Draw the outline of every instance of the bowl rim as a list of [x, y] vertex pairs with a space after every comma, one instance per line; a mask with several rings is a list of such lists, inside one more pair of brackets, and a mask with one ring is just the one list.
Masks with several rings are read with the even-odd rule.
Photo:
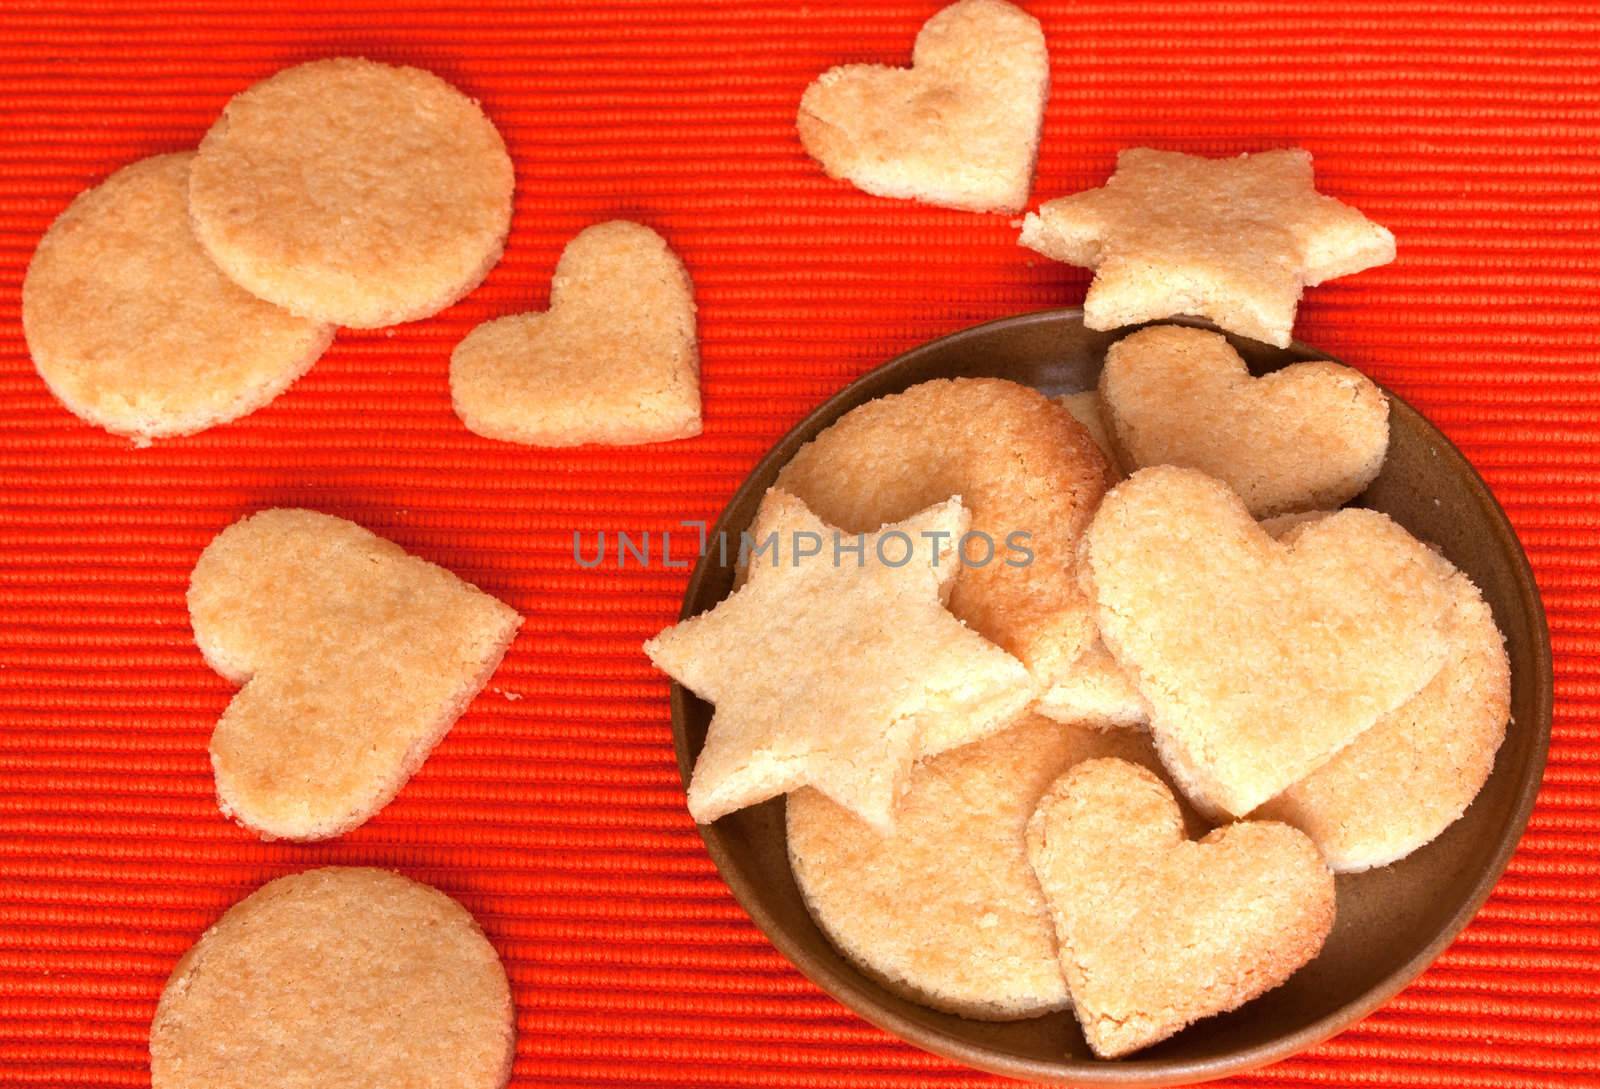
[[[857, 985], [868, 978], [855, 967], [843, 972], [810, 958], [763, 907], [751, 884], [738, 871], [715, 825], [695, 825], [723, 881], [766, 938], [803, 975], [866, 1021], [901, 1040], [932, 1053], [990, 1073], [1039, 1082], [1095, 1086], [1162, 1086], [1188, 1084], [1235, 1075], [1285, 1059], [1328, 1039], [1380, 1007], [1428, 968], [1476, 915], [1503, 874], [1523, 835], [1544, 776], [1553, 719], [1553, 668], [1547, 619], [1530, 563], [1510, 521], [1486, 483], [1464, 454], [1424, 415], [1380, 383], [1394, 410], [1414, 418], [1468, 487], [1495, 535], [1509, 544], [1520, 605], [1536, 633], [1534, 750], [1489, 863], [1477, 876], [1470, 893], [1433, 938], [1364, 993], [1297, 1030], [1262, 1043], [1203, 1059], [1034, 1060], [992, 1051], [882, 1008]], [[732, 531], [726, 521], [759, 485], [763, 492], [802, 443], [797, 436], [812, 434], [856, 406], [839, 407], [861, 391], [888, 382], [925, 352], [965, 341], [980, 341], [1000, 330], [1083, 319], [1081, 307], [1035, 311], [976, 324], [915, 345], [842, 386], [780, 437], [728, 498], [708, 537]], [[690, 693], [674, 680], [670, 692], [674, 748], [682, 780], [686, 788], [693, 766], [684, 727]], [[699, 558], [685, 589], [680, 619], [689, 619], [705, 583], [721, 568], [709, 550]], [[1301, 358], [1340, 361], [1295, 339], [1285, 350]], [[1184, 317], [1160, 321], [1220, 331], [1211, 322]]]

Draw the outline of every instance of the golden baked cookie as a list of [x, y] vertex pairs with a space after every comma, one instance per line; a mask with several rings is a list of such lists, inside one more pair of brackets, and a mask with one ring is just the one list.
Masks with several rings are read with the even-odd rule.
[[553, 448], [591, 442], [617, 445], [665, 441], [698, 435], [701, 427], [698, 354], [692, 286], [686, 268], [660, 235], [644, 225], [620, 220], [589, 226], [567, 244], [555, 271], [548, 312], [508, 316], [478, 326], [453, 350], [449, 380], [456, 412], [469, 429], [486, 437]]
[[1207, 812], [1243, 815], [1306, 776], [1433, 680], [1447, 658], [1453, 624], [1448, 564], [1380, 512], [1348, 508], [1296, 528], [1286, 544], [1271, 539], [1227, 486], [1194, 470], [1163, 466], [1137, 472], [1107, 495], [1085, 537], [1087, 568], [1096, 595], [1100, 635], [1150, 706], [1150, 725], [1164, 762], [1189, 797]]
[[[1139, 727], [1148, 724], [1149, 709], [1127, 672], [1097, 637], [1064, 677], [1044, 692], [1033, 709], [1036, 713], [1061, 722], [1087, 722], [1103, 728]], [[1319, 518], [1328, 513], [1320, 511], [1279, 516], [1261, 521], [1262, 528], [1276, 538], [1292, 526], [1311, 518]], [[1098, 396], [1091, 393], [1074, 395], [1081, 398]]]
[[1127, 672], [1097, 637], [1079, 657], [1070, 670], [1042, 693], [1033, 710], [1037, 713], [1062, 723], [1087, 722], [1102, 728], [1138, 727], [1147, 724], [1149, 716], [1148, 707]]
[[513, 166], [498, 132], [476, 103], [430, 72], [354, 58], [331, 58], [287, 68], [234, 96], [200, 145], [190, 179], [190, 208], [198, 240], [227, 275], [248, 291], [302, 316], [357, 328], [371, 328], [424, 318], [452, 304], [478, 285], [501, 256], [512, 215]]
[[329, 867], [273, 880], [231, 908], [179, 961], [163, 992], [150, 1031], [151, 1089], [372, 1089], [376, 1087], [426, 1086], [430, 1089], [501, 1089], [509, 1080], [514, 1051], [514, 1012], [508, 981], [498, 955], [469, 913], [445, 893], [383, 869]]
[[961, 0], [930, 17], [916, 38], [911, 69], [856, 63], [830, 69], [805, 89], [796, 123], [804, 147], [832, 177], [848, 181], [868, 193], [972, 211], [1019, 212], [1027, 203], [1049, 87], [1049, 57], [1042, 28], [1034, 17], [1004, 0]]
[[1503, 638], [1484, 599], [1468, 577], [1457, 571], [1450, 578], [1454, 621], [1447, 660], [1437, 676], [1413, 698], [1385, 716], [1326, 763], [1256, 810], [1253, 817], [1282, 821], [1304, 830], [1317, 844], [1334, 872], [1356, 872], [1393, 863], [1433, 840], [1464, 813], [1490, 775], [1510, 717], [1510, 669]]
[[1330, 510], [1310, 510], [1272, 516], [1260, 520], [1259, 524], [1263, 530], [1275, 539], [1284, 540], [1290, 532], [1299, 526], [1323, 520], [1334, 512]]
[[[1148, 711], [1130, 679], [1096, 636], [1063, 675], [1043, 693], [1034, 708], [1036, 713], [1063, 723], [1089, 722], [1103, 728], [1144, 725], [1148, 719]], [[1124, 478], [1106, 427], [1104, 412], [1098, 391], [1092, 389], [1055, 397], [1054, 401], [1068, 410], [1090, 435], [1106, 459], [1110, 481], [1116, 482]]]
[[838, 533], [792, 496], [774, 489], [764, 499], [750, 534], [755, 541], [776, 540], [778, 562], [750, 562], [747, 582], [710, 611], [670, 627], [644, 645], [653, 664], [716, 707], [688, 787], [689, 810], [700, 824], [809, 784], [872, 827], [887, 833], [913, 759], [976, 740], [1013, 722], [1038, 693], [1022, 664], [966, 627], [941, 605], [940, 573], [926, 537], [959, 538], [967, 523], [959, 499], [950, 499], [876, 533]]
[[[1091, 604], [1078, 578], [1078, 541], [1109, 481], [1105, 458], [1069, 412], [1035, 390], [1000, 378], [961, 378], [930, 381], [854, 408], [801, 449], [779, 474], [777, 486], [804, 500], [824, 521], [852, 532], [873, 530], [957, 494], [970, 512], [972, 538], [948, 605], [956, 616], [1018, 658], [1046, 685], [1064, 676], [1095, 636]], [[1027, 556], [1006, 546], [1019, 533]]]
[[1098, 391], [1093, 389], [1059, 396], [1053, 399], [1068, 411], [1088, 432], [1106, 459], [1114, 480], [1120, 480], [1122, 475], [1105, 421], [1105, 416]]
[[1187, 840], [1181, 812], [1172, 792], [1149, 769], [1118, 759], [1096, 759], [1077, 764], [1048, 789], [1027, 826], [1027, 853], [1053, 917], [1061, 964], [1079, 1023], [1094, 1054], [1113, 1059], [1165, 1039], [1200, 1018], [1231, 1010], [1278, 985], [1318, 954], [1336, 915], [1334, 881], [1311, 840], [1290, 825], [1248, 821], [1216, 829], [1198, 841]]
[[188, 606], [197, 645], [213, 669], [242, 686], [218, 722], [209, 745], [219, 804], [224, 813], [268, 839], [331, 839], [363, 823], [391, 800], [449, 729], [496, 668], [522, 621], [513, 610], [452, 574], [343, 519], [306, 510], [271, 509], [243, 518], [219, 534], [202, 553], [189, 581]]
[[151, 157], [122, 168], [97, 186], [79, 195], [43, 236], [30, 262], [23, 287], [22, 322], [32, 361], [46, 384], [70, 411], [87, 422], [146, 445], [150, 439], [191, 434], [250, 413], [276, 397], [315, 362], [333, 339], [334, 327], [296, 317], [247, 293], [222, 274], [198, 245], [187, 218], [187, 188], [192, 152]]
[[1255, 379], [1224, 336], [1204, 330], [1166, 324], [1140, 330], [1110, 346], [1099, 382], [1099, 391], [1121, 459], [1132, 469], [1155, 465], [1175, 465], [1198, 469], [1230, 485], [1257, 518], [1301, 510], [1336, 508], [1358, 495], [1379, 475], [1388, 449], [1388, 399], [1372, 381], [1351, 368], [1328, 362], [1301, 362]]
[[1394, 236], [1353, 208], [1314, 190], [1311, 155], [1302, 149], [1284, 149], [1217, 159], [1138, 147], [1120, 152], [1115, 172], [1104, 187], [1052, 200], [1025, 218], [1020, 244], [1053, 259], [1096, 270], [1084, 304], [1085, 323], [1090, 329], [1105, 330], [1186, 314], [1202, 316], [1233, 332], [1282, 347], [1290, 344], [1295, 313], [1304, 287], [1393, 261]]
[[1042, 793], [1062, 772], [1086, 758], [1116, 756], [1160, 769], [1148, 735], [1134, 730], [1106, 731], [1029, 716], [1017, 724], [979, 742], [920, 763], [912, 770], [891, 834], [880, 834], [813, 789], [798, 790], [787, 797], [787, 844], [796, 881], [816, 922], [845, 956], [893, 991], [934, 1008], [983, 1020], [1021, 1019], [1065, 1008], [1069, 1002], [1047, 910], [1027, 858], [1024, 831]]

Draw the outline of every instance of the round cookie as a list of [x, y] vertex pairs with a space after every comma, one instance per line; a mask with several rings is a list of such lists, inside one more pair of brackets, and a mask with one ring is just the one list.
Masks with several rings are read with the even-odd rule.
[[1449, 652], [1442, 670], [1416, 696], [1385, 716], [1318, 769], [1257, 809], [1252, 818], [1282, 821], [1300, 828], [1317, 843], [1334, 872], [1357, 872], [1393, 863], [1432, 841], [1461, 816], [1488, 779], [1510, 715], [1510, 667], [1504, 643], [1488, 606], [1471, 580], [1457, 570], [1450, 577], [1453, 620]]
[[244, 415], [266, 404], [309, 369], [331, 342], [334, 327], [299, 318], [240, 289], [209, 260], [190, 229], [186, 200], [192, 153], [160, 155], [128, 165], [77, 197], [45, 233], [30, 262], [23, 287], [22, 321], [30, 353], [41, 378], [69, 410], [89, 423], [139, 441], [190, 434]]
[[984, 740], [923, 762], [913, 770], [891, 834], [881, 835], [812, 788], [791, 793], [786, 800], [788, 847], [795, 878], [816, 921], [844, 955], [886, 986], [908, 998], [945, 1011], [986, 1020], [1020, 1019], [1068, 1007], [1070, 998], [1059, 965], [1048, 911], [1028, 862], [1023, 832], [1040, 797], [1057, 777], [1078, 762], [1100, 756], [1116, 756], [1160, 769], [1148, 735], [1137, 730], [1105, 731], [1028, 716], [1015, 726]]
[[231, 908], [179, 961], [162, 994], [150, 1032], [152, 1089], [363, 1089], [375, 1086], [427, 1085], [432, 1089], [499, 1089], [509, 1080], [514, 1042], [513, 1005], [501, 960], [471, 916], [447, 894], [380, 869], [332, 867], [275, 879]]
[[476, 103], [430, 72], [353, 58], [333, 58], [286, 69], [234, 96], [202, 142], [190, 182], [190, 209], [201, 244], [226, 273], [247, 290], [301, 315], [358, 328], [370, 328], [423, 318], [447, 307], [477, 286], [499, 259], [511, 223], [513, 168], [501, 136]]
[[[781, 472], [774, 486], [799, 498], [825, 522], [851, 533], [872, 531], [958, 494], [971, 514], [971, 533], [986, 535], [995, 551], [986, 565], [983, 537], [973, 538], [948, 604], [953, 614], [1021, 660], [1045, 684], [1064, 677], [1095, 636], [1092, 605], [1078, 579], [1077, 543], [1108, 485], [1109, 467], [1093, 439], [1067, 409], [1029, 387], [997, 378], [936, 379], [869, 402], [849, 412], [800, 450]], [[1006, 543], [1015, 533], [1023, 533], [1032, 560], [1014, 567]]]

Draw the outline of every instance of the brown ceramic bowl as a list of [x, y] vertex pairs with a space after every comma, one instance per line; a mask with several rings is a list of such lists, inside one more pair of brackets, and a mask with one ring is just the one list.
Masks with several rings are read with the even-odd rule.
[[[1465, 815], [1434, 842], [1393, 866], [1338, 878], [1337, 924], [1321, 955], [1280, 987], [1228, 1015], [1212, 1018], [1129, 1058], [1106, 1062], [1092, 1058], [1070, 1012], [1010, 1023], [980, 1022], [936, 1011], [893, 995], [862, 974], [833, 948], [808, 915], [787, 862], [782, 798], [742, 811], [699, 829], [720, 872], [758, 926], [803, 973], [865, 1019], [920, 1047], [981, 1069], [1019, 1078], [1079, 1085], [1159, 1086], [1219, 1078], [1281, 1059], [1335, 1034], [1390, 998], [1432, 962], [1479, 909], [1508, 862], [1527, 820], [1545, 765], [1552, 709], [1551, 656], [1543, 610], [1527, 560], [1503, 512], [1466, 459], [1422, 416], [1391, 394], [1391, 444], [1382, 474], [1357, 502], [1386, 512], [1418, 537], [1436, 543], [1483, 591], [1506, 638], [1511, 661], [1513, 719], [1490, 780]], [[847, 411], [873, 398], [934, 378], [998, 375], [1056, 395], [1095, 387], [1106, 347], [1125, 333], [1087, 331], [1079, 310], [1056, 310], [987, 323], [923, 345], [871, 372], [833, 396], [778, 443], [734, 495], [716, 527], [733, 538], [750, 524], [761, 497], [798, 448]], [[685, 782], [704, 739], [712, 708], [676, 685], [671, 698], [677, 756]], [[710, 608], [729, 593], [733, 572], [710, 551], [692, 575], [682, 612], [686, 618]], [[1230, 337], [1255, 373], [1327, 356], [1298, 343], [1285, 350]]]

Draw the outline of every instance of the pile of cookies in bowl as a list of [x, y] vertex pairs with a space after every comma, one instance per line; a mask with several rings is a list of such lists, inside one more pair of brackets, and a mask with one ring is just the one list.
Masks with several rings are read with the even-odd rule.
[[[1502, 635], [1479, 588], [1436, 549], [1379, 511], [1351, 505], [1383, 470], [1390, 439], [1390, 398], [1356, 369], [1307, 360], [1255, 377], [1227, 337], [1173, 317], [1201, 313], [1232, 334], [1287, 347], [1302, 287], [1391, 259], [1394, 238], [1352, 208], [1313, 191], [1308, 155], [1290, 150], [1221, 161], [1135, 149], [1104, 188], [1047, 203], [1022, 224], [1023, 246], [1095, 270], [1083, 324], [1115, 333], [1093, 389], [1055, 397], [1002, 376], [939, 377], [860, 402], [786, 458], [748, 528], [714, 546], [739, 571], [731, 594], [648, 641], [651, 661], [713, 710], [688, 783], [689, 812], [703, 825], [783, 796], [784, 841], [795, 885], [821, 933], [863, 974], [903, 1000], [975, 1021], [1009, 1021], [1072, 1013], [1093, 1056], [1127, 1057], [1277, 988], [1318, 955], [1336, 924], [1336, 876], [1386, 867], [1425, 847], [1461, 816], [1489, 778], [1510, 717], [1510, 667]], [[1244, 221], [1240, 232], [1180, 230], [1162, 202], [1222, 207]], [[1232, 241], [1267, 222], [1283, 235], [1282, 259], [1245, 261]]]
[[1335, 922], [1335, 876], [1394, 864], [1435, 839], [1464, 812], [1489, 776], [1509, 718], [1510, 670], [1502, 636], [1478, 588], [1433, 548], [1378, 511], [1346, 506], [1381, 470], [1389, 437], [1389, 401], [1364, 375], [1334, 363], [1302, 362], [1255, 379], [1222, 335], [1188, 325], [1153, 325], [1112, 343], [1096, 391], [1055, 398], [999, 377], [938, 378], [861, 404], [809, 441], [780, 469], [749, 530], [720, 546], [745, 562], [733, 594], [647, 643], [653, 662], [714, 707], [689, 785], [689, 810], [702, 824], [784, 794], [784, 832], [795, 884], [820, 929], [847, 960], [895, 995], [969, 1019], [1008, 1021], [1072, 1010], [1095, 1056], [1124, 1057], [1278, 986], [1319, 953]]
[[[864, 378], [781, 443], [730, 507], [688, 593], [684, 619], [644, 644], [651, 661], [680, 685], [673, 702], [690, 809], [736, 893], [785, 952], [858, 1010], [936, 1050], [1020, 1076], [1099, 1076], [1083, 1065], [1018, 1060], [1001, 1030], [954, 1034], [926, 1009], [972, 1024], [1073, 1018], [1082, 1037], [1072, 1053], [1125, 1060], [1282, 987], [1323, 953], [1344, 909], [1369, 929], [1373, 911], [1345, 883], [1413, 856], [1460, 819], [1490, 778], [1512, 711], [1507, 643], [1480, 588], [1436, 547], [1360, 499], [1385, 470], [1395, 410], [1414, 434], [1428, 427], [1358, 371], [1291, 345], [1302, 290], [1394, 259], [1391, 232], [1314, 187], [1310, 154], [1295, 148], [1218, 160], [1134, 147], [1103, 187], [1048, 201], [1020, 222], [1022, 247], [1095, 272], [1076, 330], [1099, 332], [1087, 381], [1051, 389], [1011, 371], [1038, 373], [1039, 332], [1061, 321], [976, 334], [918, 373], [910, 356], [883, 369], [915, 380]], [[801, 140], [830, 173], [871, 193], [977, 210], [1024, 208], [1049, 62], [1035, 23], [1003, 3], [966, 0], [925, 25], [909, 73], [849, 64], [817, 79], [801, 102]], [[1127, 1069], [1152, 1084], [1211, 1076], [1306, 1047], [1383, 998], [1368, 984], [1340, 1015], [1309, 1014], [1268, 1047], [1225, 1029], [1195, 1064]], [[1027, 108], [980, 110], [962, 82], [976, 68]], [[943, 146], [924, 123], [937, 95], [946, 134], [965, 126], [977, 143]], [[818, 954], [783, 904], [796, 897], [833, 950]], [[1289, 357], [1256, 374], [1237, 348], [1248, 343]], [[980, 170], [940, 171], [952, 159], [1010, 146]], [[971, 355], [1019, 339], [1021, 368]], [[829, 965], [832, 957], [891, 997], [882, 1001]], [[727, 592], [705, 590], [732, 567]]]

